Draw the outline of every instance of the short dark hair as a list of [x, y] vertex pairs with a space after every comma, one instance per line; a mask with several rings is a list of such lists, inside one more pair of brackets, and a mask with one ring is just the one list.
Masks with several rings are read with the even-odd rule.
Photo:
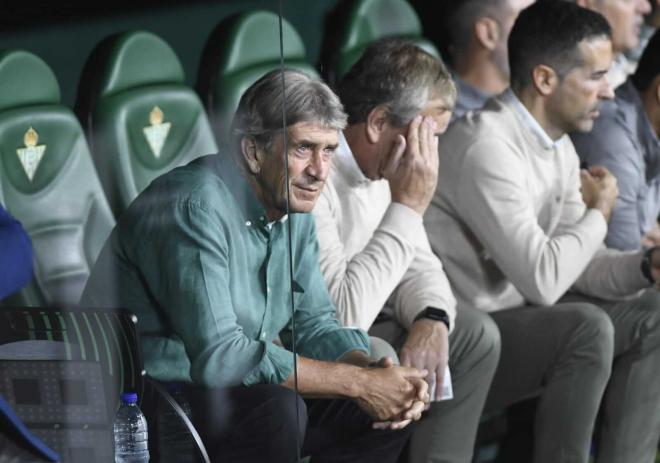
[[514, 89], [520, 89], [530, 84], [532, 80], [532, 71], [538, 64], [544, 64], [553, 68], [561, 79], [572, 69], [581, 64], [581, 57], [578, 46], [581, 41], [599, 37], [611, 38], [611, 29], [606, 19], [600, 14], [567, 1], [559, 0], [550, 0], [536, 2], [521, 12], [514, 24], [508, 40], [508, 45], [511, 85]]
[[426, 105], [433, 92], [437, 90], [450, 106], [455, 103], [456, 90], [450, 75], [442, 61], [426, 52], [410, 41], [398, 38], [386, 38], [374, 42], [367, 47], [362, 55], [340, 82], [338, 93], [348, 116], [349, 124], [364, 122], [371, 111], [379, 105], [385, 105], [389, 108], [388, 115], [390, 123], [395, 126], [403, 126], [409, 123]]
[[474, 25], [478, 19], [485, 16], [493, 19], [499, 22], [502, 20], [504, 9], [509, 7], [506, 0], [446, 0], [445, 15], [445, 22], [450, 43], [449, 48], [452, 54], [458, 54], [465, 49], [470, 40], [473, 33]]
[[636, 70], [632, 78], [633, 85], [637, 88], [638, 91], [643, 92], [649, 88], [657, 76], [660, 75], [660, 29], [657, 29], [647, 44], [640, 59]]

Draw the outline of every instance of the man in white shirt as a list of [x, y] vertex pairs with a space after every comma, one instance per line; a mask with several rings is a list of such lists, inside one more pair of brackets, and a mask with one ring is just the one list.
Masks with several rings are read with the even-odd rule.
[[[339, 85], [339, 94], [349, 118], [349, 126], [343, 131], [328, 182], [313, 211], [316, 220], [322, 271], [342, 324], [371, 330], [371, 334], [384, 338], [400, 350], [400, 363], [428, 370], [427, 380], [436, 400], [414, 430], [409, 461], [470, 463], [479, 419], [499, 354], [499, 335], [494, 324], [486, 314], [467, 308], [456, 317], [455, 300], [440, 262], [431, 250], [422, 219], [436, 186], [438, 163], [436, 135], [445, 131], [455, 98], [455, 90], [450, 76], [441, 61], [405, 40], [387, 39], [371, 44]], [[454, 399], [443, 400], [446, 364], [450, 367]]]
[[[443, 137], [440, 149], [442, 167], [436, 193], [424, 219], [433, 249], [442, 259], [458, 301], [458, 311], [465, 305], [489, 312], [500, 330], [503, 350], [487, 402], [486, 410], [502, 407], [527, 397], [540, 394], [534, 429], [534, 463], [587, 463], [595, 418], [605, 390], [596, 461], [600, 463], [651, 463], [655, 458], [660, 426], [660, 294], [653, 290], [641, 291], [660, 279], [660, 253], [657, 248], [646, 253], [608, 250], [603, 245], [609, 219], [618, 191], [615, 178], [602, 166], [580, 171], [578, 157], [566, 132], [591, 130], [601, 102], [614, 96], [606, 77], [613, 56], [610, 27], [601, 15], [568, 2], [538, 2], [520, 13], [509, 38], [511, 90], [487, 103], [483, 110], [458, 121]], [[571, 288], [580, 292], [569, 298], [563, 295]]]

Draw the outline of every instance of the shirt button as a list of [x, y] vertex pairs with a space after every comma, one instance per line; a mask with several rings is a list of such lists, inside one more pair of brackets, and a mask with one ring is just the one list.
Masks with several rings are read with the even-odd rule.
[[265, 331], [261, 333], [261, 339], [264, 340], [266, 339], [267, 335], [267, 334]]
[[249, 220], [245, 222], [245, 225], [249, 227], [252, 225], [251, 220], [250, 222]]
[[270, 293], [271, 290], [269, 286], [267, 286], [267, 293]]

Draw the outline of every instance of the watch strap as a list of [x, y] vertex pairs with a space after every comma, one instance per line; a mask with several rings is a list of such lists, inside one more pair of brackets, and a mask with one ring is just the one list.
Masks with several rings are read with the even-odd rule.
[[655, 246], [644, 251], [640, 265], [641, 271], [643, 275], [651, 285], [655, 284], [655, 280], [653, 278], [651, 271], [651, 260], [653, 252], [656, 248]]
[[415, 317], [414, 321], [424, 318], [443, 322], [446, 326], [449, 331], [450, 327], [450, 320], [448, 315], [445, 310], [434, 307], [427, 307], [422, 311]]

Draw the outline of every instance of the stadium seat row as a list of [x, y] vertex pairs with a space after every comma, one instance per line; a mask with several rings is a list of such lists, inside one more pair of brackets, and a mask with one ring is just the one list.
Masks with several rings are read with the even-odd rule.
[[[4, 302], [13, 305], [44, 306], [76, 304], [92, 267], [116, 220], [135, 197], [157, 176], [198, 156], [215, 152], [226, 143], [231, 119], [241, 94], [264, 73], [280, 66], [280, 49], [276, 33], [279, 29], [279, 16], [265, 11], [249, 11], [224, 19], [210, 36], [203, 52], [196, 91], [186, 85], [183, 67], [172, 48], [158, 36], [146, 31], [132, 31], [108, 37], [95, 48], [88, 60], [80, 80], [75, 112], [61, 104], [58, 81], [49, 66], [37, 56], [22, 50], [0, 50], [0, 203], [21, 222], [31, 237], [35, 252], [35, 277], [29, 286]], [[422, 37], [419, 19], [406, 0], [358, 0], [342, 6], [339, 17], [342, 25], [330, 34], [324, 76], [333, 82], [347, 71], [368, 43], [383, 36], [407, 36], [437, 56], [436, 48]], [[304, 43], [292, 26], [283, 19], [284, 64], [318, 76], [314, 67], [307, 63]]]

